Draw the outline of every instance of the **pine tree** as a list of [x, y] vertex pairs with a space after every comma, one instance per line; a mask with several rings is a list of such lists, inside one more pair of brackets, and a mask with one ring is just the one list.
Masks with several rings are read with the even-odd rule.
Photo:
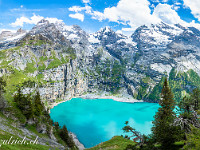
[[40, 95], [38, 91], [36, 93], [34, 104], [35, 102], [34, 107], [35, 105], [35, 111], [34, 111], [36, 116], [40, 116], [42, 113], [44, 109], [44, 107], [41, 101]]
[[23, 95], [20, 87], [19, 87], [16, 94], [14, 96], [14, 102], [15, 102], [17, 107], [21, 110], [25, 109], [24, 108], [24, 103], [25, 99], [24, 95]]
[[62, 129], [60, 131], [60, 136], [61, 138], [67, 145], [68, 146], [71, 148], [73, 148], [75, 145], [73, 139], [69, 136], [68, 131], [65, 125], [64, 125]]
[[176, 140], [180, 135], [179, 133], [181, 133], [179, 129], [180, 128], [173, 125], [173, 124], [176, 117], [174, 111], [173, 111], [175, 107], [175, 102], [173, 98], [173, 95], [168, 85], [167, 78], [166, 78], [164, 82], [163, 88], [161, 94], [161, 99], [159, 103], [160, 107], [161, 106], [158, 110], [158, 111], [154, 117], [155, 119], [153, 122], [152, 132], [154, 137], [156, 141], [162, 145], [163, 149], [166, 149], [170, 147]]
[[33, 108], [31, 95], [30, 94], [26, 97], [26, 101], [24, 103], [24, 107], [23, 114], [27, 117], [25, 118], [29, 119], [33, 117]]
[[192, 94], [191, 95], [191, 99], [192, 103], [194, 106], [194, 110], [198, 110], [200, 108], [199, 104], [200, 106], [200, 91], [197, 87], [196, 89], [194, 89]]
[[33, 108], [31, 95], [26, 96], [21, 92], [21, 88], [19, 87], [17, 92], [14, 96], [14, 102], [15, 102], [17, 107], [21, 110], [22, 114], [28, 119], [32, 118], [33, 116]]
[[59, 123], [58, 122], [54, 122], [55, 129], [58, 130], [60, 129]]
[[0, 110], [4, 109], [6, 105], [6, 104], [3, 94], [5, 93], [5, 89], [6, 83], [3, 79], [4, 78], [0, 77]]

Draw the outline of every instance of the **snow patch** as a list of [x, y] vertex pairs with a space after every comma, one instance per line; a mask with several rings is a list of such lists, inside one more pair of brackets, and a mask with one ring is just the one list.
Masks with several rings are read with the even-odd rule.
[[166, 65], [159, 63], [153, 63], [155, 64], [151, 64], [151, 69], [152, 69], [159, 72], [163, 73], [167, 72], [167, 74], [169, 74], [172, 68], [170, 65]]
[[13, 41], [21, 38], [27, 34], [25, 33], [21, 34], [20, 34], [16, 36], [8, 38], [5, 40], [3, 40], [7, 42], [8, 41]]
[[94, 35], [90, 35], [88, 40], [89, 40], [90, 43], [100, 43], [100, 42], [96, 37], [95, 39]]

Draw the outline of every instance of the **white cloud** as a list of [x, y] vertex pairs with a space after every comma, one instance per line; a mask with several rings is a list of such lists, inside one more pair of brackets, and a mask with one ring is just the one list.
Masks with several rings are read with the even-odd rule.
[[83, 3], [90, 3], [90, 0], [82, 0]]
[[83, 22], [84, 20], [84, 15], [80, 13], [76, 13], [74, 14], [69, 14], [69, 17], [76, 19], [77, 19]]
[[48, 20], [50, 23], [62, 22], [64, 21], [56, 18], [50, 18], [48, 17], [44, 19]]
[[155, 16], [164, 22], [170, 24], [174, 24], [181, 23], [181, 25], [184, 21], [183, 20], [182, 21], [180, 17], [175, 10], [172, 9], [172, 6], [171, 6], [167, 4], [158, 4], [154, 10], [153, 15]]
[[176, 11], [171, 8], [174, 7], [167, 4], [158, 4], [156, 8], [154, 10], [153, 15], [154, 15], [160, 19], [164, 22], [170, 24], [178, 24], [178, 23], [186, 27], [194, 27], [198, 29], [200, 29], [200, 24], [196, 23], [195, 23], [194, 19], [193, 21], [189, 23], [182, 20]]
[[69, 11], [78, 12], [85, 10], [85, 7], [75, 6], [72, 7], [71, 8], [70, 6]]
[[18, 26], [23, 27], [24, 23], [29, 24], [37, 24], [40, 20], [44, 18], [44, 17], [37, 15], [33, 14], [33, 15], [30, 19], [26, 17], [23, 16], [19, 18], [17, 18], [15, 22], [10, 24], [12, 27], [17, 27]]
[[164, 2], [162, 3], [166, 3], [170, 0], [150, 0], [155, 3], [159, 3]]
[[17, 31], [18, 30], [6, 29], [0, 29], [0, 34], [4, 31], [9, 31], [13, 33], [16, 33]]
[[88, 14], [92, 15], [92, 18], [100, 21], [108, 19], [109, 21], [114, 22], [130, 25], [133, 28], [135, 28], [141, 25], [146, 24], [155, 23], [159, 21], [159, 20], [152, 15], [151, 16], [151, 11], [149, 7], [150, 4], [148, 0], [120, 0], [117, 5], [116, 7], [109, 7], [104, 9], [104, 12], [94, 11]]
[[179, 10], [182, 4], [178, 2], [175, 2], [172, 6], [173, 9], [177, 11], [178, 10]]
[[190, 8], [191, 9], [191, 13], [195, 16], [194, 17], [198, 19], [199, 22], [200, 20], [200, 1], [198, 0], [182, 0], [184, 1], [184, 5]]
[[[19, 18], [16, 19], [16, 21], [10, 24], [12, 27], [19, 27], [17, 26], [23, 27], [25, 23], [26, 24], [36, 24], [41, 20], [45, 18], [42, 16], [37, 15], [33, 14], [33, 16], [29, 18], [23, 16]], [[50, 18], [48, 17], [44, 19], [48, 20], [50, 23], [62, 22], [64, 21], [56, 18]]]
[[92, 8], [91, 7], [86, 5], [85, 7], [75, 6], [70, 7], [68, 10], [74, 12], [79, 13], [77, 12], [86, 11], [86, 13], [91, 13]]
[[28, 9], [23, 7], [25, 6], [21, 5], [20, 8], [14, 8], [9, 10], [14, 13], [17, 12], [37, 12], [45, 10], [46, 9]]
[[195, 23], [194, 19], [192, 22], [184, 24], [185, 26], [190, 27], [194, 27], [198, 29], [199, 31], [200, 29], [200, 24], [196, 23]]
[[90, 13], [92, 15], [92, 19], [95, 19], [101, 21], [105, 19], [104, 14], [98, 11], [94, 11]]
[[[165, 3], [169, 1], [167, 0], [153, 0], [159, 3], [156, 7], [154, 5], [150, 5], [150, 2], [147, 0], [120, 0], [117, 5], [118, 6], [109, 7], [105, 8], [102, 12], [94, 10], [89, 6], [86, 5], [85, 7], [75, 6], [69, 8], [69, 11], [71, 11], [75, 12], [75, 14], [71, 14], [69, 15], [70, 17], [78, 19], [82, 21], [84, 20], [84, 14], [83, 16], [84, 11], [87, 14], [91, 15], [91, 19], [95, 19], [100, 21], [107, 20], [111, 22], [117, 22], [117, 23], [130, 26], [130, 27], [121, 28], [123, 32], [132, 32], [138, 27], [145, 24], [147, 26], [151, 24], [160, 23], [161, 21], [170, 24], [181, 24], [185, 26], [191, 26], [198, 27], [199, 29], [200, 24], [196, 24], [195, 22], [188, 23], [182, 20], [176, 11], [177, 10], [179, 9], [182, 4], [177, 1], [177, 2], [172, 5], [167, 4]], [[200, 3], [195, 7], [192, 5], [193, 11], [200, 20], [200, 9], [196, 9], [200, 7]], [[154, 8], [152, 14], [150, 8]], [[194, 2], [191, 4], [198, 1], [196, 0], [191, 0]], [[188, 0], [184, 0], [186, 5], [186, 1], [190, 1]]]

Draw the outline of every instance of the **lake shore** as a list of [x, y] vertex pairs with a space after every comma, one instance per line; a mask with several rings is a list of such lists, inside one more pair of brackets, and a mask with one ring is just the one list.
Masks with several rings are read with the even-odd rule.
[[77, 146], [79, 150], [84, 150], [85, 148], [83, 144], [81, 143], [80, 142], [77, 137], [74, 133], [70, 132], [69, 135], [72, 137], [75, 144]]
[[73, 97], [67, 99], [59, 102], [54, 102], [50, 104], [50, 109], [51, 109], [61, 103], [71, 100], [72, 98], [76, 98], [89, 99], [112, 99], [116, 101], [123, 102], [135, 103], [136, 102], [145, 102], [142, 100], [137, 100], [133, 98], [129, 95], [123, 96], [117, 96], [102, 94], [103, 95], [89, 94], [85, 94], [85, 95]]

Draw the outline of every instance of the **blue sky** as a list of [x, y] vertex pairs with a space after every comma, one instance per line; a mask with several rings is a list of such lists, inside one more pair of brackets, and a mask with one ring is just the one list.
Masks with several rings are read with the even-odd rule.
[[5, 29], [15, 30], [21, 27], [28, 30], [32, 28], [40, 19], [45, 18], [51, 18], [52, 21], [56, 21], [57, 19], [62, 20], [65, 24], [70, 25], [76, 24], [80, 26], [87, 32], [94, 32], [105, 26], [110, 26], [113, 30], [117, 31], [118, 30], [124, 32], [132, 32], [138, 27], [144, 24], [158, 23], [162, 21], [170, 24], [174, 24], [179, 23], [185, 26], [194, 26], [200, 29], [200, 1], [198, 0], [0, 0], [0, 30]]

